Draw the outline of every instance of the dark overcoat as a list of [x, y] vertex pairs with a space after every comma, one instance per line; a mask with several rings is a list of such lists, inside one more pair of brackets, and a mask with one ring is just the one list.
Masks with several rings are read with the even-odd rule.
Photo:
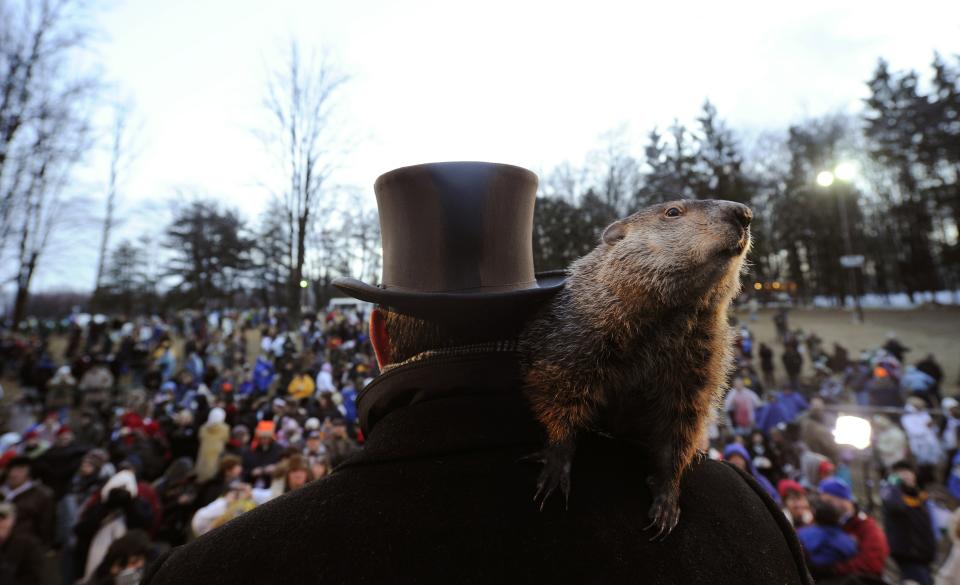
[[539, 466], [517, 462], [543, 446], [543, 434], [519, 391], [520, 372], [513, 353], [490, 353], [432, 358], [391, 369], [368, 386], [360, 399], [361, 422], [367, 432], [367, 446], [324, 479], [272, 501], [158, 559], [148, 570], [148, 585], [264, 583], [392, 583], [494, 584], [537, 583], [676, 583], [686, 585], [806, 584], [810, 582], [796, 535], [783, 514], [753, 480], [726, 464], [706, 460], [690, 469], [682, 483], [680, 524], [664, 542], [650, 542], [652, 532], [644, 530], [651, 498], [644, 481], [648, 468], [643, 454], [622, 442], [596, 436], [584, 437], [574, 462], [572, 495], [566, 512], [560, 497], [554, 497], [542, 512], [532, 503]]

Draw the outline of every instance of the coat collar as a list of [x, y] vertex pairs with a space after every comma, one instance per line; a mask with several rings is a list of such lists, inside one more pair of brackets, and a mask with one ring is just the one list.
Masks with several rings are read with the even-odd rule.
[[536, 445], [543, 441], [543, 431], [537, 423], [521, 390], [521, 371], [515, 351], [494, 351], [452, 355], [438, 355], [392, 368], [369, 384], [358, 396], [358, 413], [361, 426], [367, 439], [363, 452], [342, 466], [408, 457], [420, 457], [469, 449], [525, 443]]

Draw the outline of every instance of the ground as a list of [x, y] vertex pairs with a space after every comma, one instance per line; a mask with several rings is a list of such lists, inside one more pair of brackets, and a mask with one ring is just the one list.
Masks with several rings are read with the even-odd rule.
[[[915, 363], [932, 352], [945, 371], [944, 394], [955, 395], [960, 394], [960, 307], [931, 307], [908, 310], [866, 310], [863, 324], [853, 324], [850, 312], [840, 310], [818, 309], [792, 309], [789, 314], [790, 329], [801, 329], [805, 332], [814, 332], [823, 339], [824, 349], [831, 352], [833, 342], [838, 342], [849, 350], [854, 359], [861, 350], [874, 348], [884, 345], [888, 332], [895, 332], [900, 342], [911, 350], [906, 357], [908, 363]], [[776, 338], [773, 320], [775, 310], [760, 310], [756, 321], [751, 322], [748, 317], [748, 310], [737, 310], [737, 317], [748, 325], [753, 332], [758, 346], [761, 341], [772, 345], [775, 351], [778, 378], [785, 375], [780, 360], [781, 346], [772, 344]]]

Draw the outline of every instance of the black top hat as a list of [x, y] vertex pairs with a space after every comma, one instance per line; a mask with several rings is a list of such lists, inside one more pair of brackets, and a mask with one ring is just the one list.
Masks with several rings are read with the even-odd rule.
[[482, 162], [443, 162], [399, 168], [380, 176], [374, 184], [380, 216], [383, 256], [383, 283], [379, 288], [351, 278], [337, 278], [333, 284], [352, 297], [390, 307], [402, 313], [427, 318], [477, 317], [477, 312], [506, 317], [529, 312], [564, 286], [564, 272], [534, 273], [532, 246], [533, 215], [538, 179], [533, 172], [516, 166]]

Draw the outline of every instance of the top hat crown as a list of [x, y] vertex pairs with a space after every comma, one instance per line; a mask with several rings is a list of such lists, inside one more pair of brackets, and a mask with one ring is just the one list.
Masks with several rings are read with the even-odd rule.
[[403, 313], [424, 317], [450, 317], [471, 309], [486, 309], [494, 312], [527, 309], [563, 287], [563, 273], [535, 274], [532, 249], [533, 214], [538, 180], [534, 172], [512, 165], [481, 162], [442, 162], [403, 167], [381, 175], [374, 185], [380, 217], [383, 257], [383, 279], [379, 288], [351, 278], [337, 278], [333, 284], [352, 297], [390, 307]]

